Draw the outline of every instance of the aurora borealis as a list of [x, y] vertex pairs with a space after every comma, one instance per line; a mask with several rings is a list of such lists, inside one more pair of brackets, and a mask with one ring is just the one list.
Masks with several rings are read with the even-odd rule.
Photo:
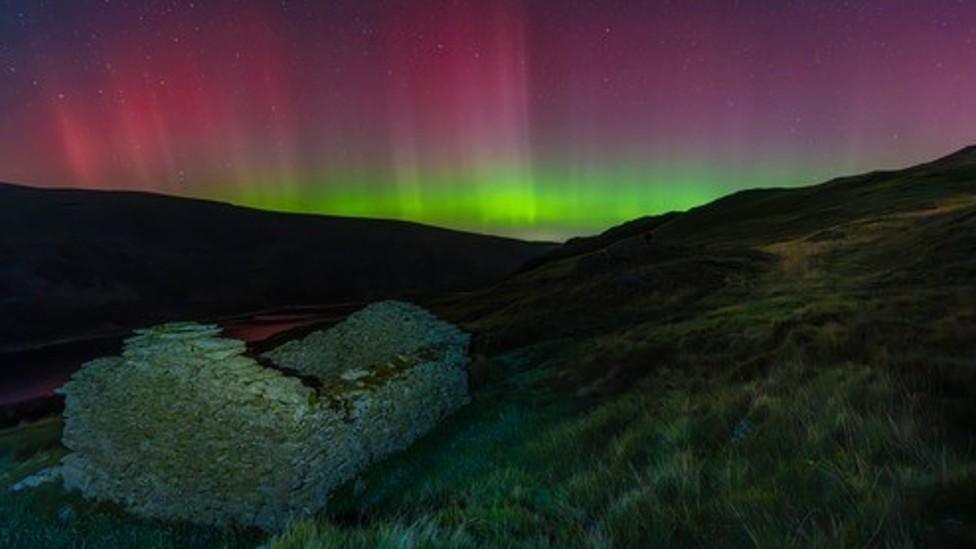
[[0, 180], [43, 186], [148, 190], [280, 210], [408, 219], [457, 228], [530, 237], [559, 237], [592, 232], [637, 216], [690, 207], [744, 187], [814, 183], [832, 176], [930, 159], [976, 141], [976, 2], [945, 0], [784, 1], [466, 0], [210, 2], [204, 0], [164, 2], [0, 0]]

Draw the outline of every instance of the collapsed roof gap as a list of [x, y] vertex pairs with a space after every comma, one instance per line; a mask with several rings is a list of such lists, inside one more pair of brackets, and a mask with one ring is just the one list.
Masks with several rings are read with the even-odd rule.
[[314, 389], [317, 391], [323, 387], [323, 381], [316, 376], [304, 374], [292, 369], [277, 365], [268, 358], [261, 356], [251, 356], [258, 364], [265, 368], [277, 371], [288, 377], [299, 380], [305, 386]]

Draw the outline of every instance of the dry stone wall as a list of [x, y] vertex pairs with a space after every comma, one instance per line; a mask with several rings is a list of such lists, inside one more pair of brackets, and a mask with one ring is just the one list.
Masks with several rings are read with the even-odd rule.
[[322, 510], [332, 489], [357, 475], [364, 467], [408, 446], [467, 401], [468, 335], [414, 305], [383, 301], [367, 307], [327, 332], [318, 332], [268, 353], [267, 358], [278, 366], [316, 377], [323, 383], [317, 388], [306, 386], [300, 380], [245, 356], [243, 342], [220, 337], [217, 326], [188, 323], [168, 324], [140, 331], [126, 342], [122, 356], [95, 360], [85, 365], [61, 390], [65, 397], [64, 445], [72, 451], [63, 461], [60, 472], [65, 485], [90, 497], [115, 501], [139, 515], [219, 525], [234, 523], [279, 530], [296, 518]]

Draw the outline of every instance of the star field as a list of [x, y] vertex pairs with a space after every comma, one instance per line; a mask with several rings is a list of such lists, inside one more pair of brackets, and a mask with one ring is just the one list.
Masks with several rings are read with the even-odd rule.
[[835, 175], [926, 160], [976, 141], [976, 2], [944, 0], [786, 1], [492, 0], [395, 0], [245, 2], [204, 0], [165, 2], [0, 0], [0, 179], [42, 186], [149, 190], [282, 210], [411, 219], [445, 226], [531, 237], [561, 237], [598, 230], [636, 216], [690, 207], [744, 187], [813, 183]]

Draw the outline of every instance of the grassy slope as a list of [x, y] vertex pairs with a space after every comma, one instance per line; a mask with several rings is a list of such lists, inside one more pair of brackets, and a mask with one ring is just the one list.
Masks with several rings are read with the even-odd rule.
[[[277, 547], [407, 545], [645, 546], [907, 546], [974, 542], [976, 480], [970, 436], [976, 342], [976, 178], [973, 150], [942, 161], [903, 172], [871, 174], [805, 189], [746, 192], [697, 209], [639, 235], [625, 234], [604, 249], [547, 263], [491, 289], [434, 304], [437, 311], [477, 332], [475, 373], [508, 399], [529, 398], [541, 388], [561, 391], [576, 411], [545, 423], [533, 418], [545, 405], [523, 403], [524, 423], [514, 411], [468, 424], [474, 431], [420, 447], [366, 475], [362, 495], [351, 498], [362, 520], [350, 523], [346, 504], [283, 535]], [[538, 379], [531, 384], [513, 384], [495, 358], [557, 336], [553, 349], [523, 362]], [[495, 441], [482, 435], [501, 429], [511, 437]], [[383, 487], [404, 475], [415, 480]]]
[[[475, 332], [474, 402], [414, 447], [343, 488], [322, 516], [300, 523], [270, 542], [275, 549], [307, 547], [470, 547], [493, 546], [580, 547], [678, 546], [775, 547], [951, 546], [976, 543], [976, 461], [971, 430], [976, 377], [976, 150], [910, 170], [843, 179], [813, 188], [741, 193], [653, 226], [649, 232], [607, 239], [605, 248], [553, 260], [493, 288], [429, 303], [436, 311]], [[245, 545], [256, 542], [252, 532], [219, 532], [126, 519], [110, 506], [90, 505], [68, 534], [54, 519], [28, 521], [26, 508], [57, 509], [41, 491], [1, 501], [0, 516], [16, 516], [23, 526], [0, 531], [0, 541], [55, 540], [51, 548], [81, 540], [98, 547], [113, 539], [121, 546]], [[15, 460], [20, 475], [32, 466]]]

